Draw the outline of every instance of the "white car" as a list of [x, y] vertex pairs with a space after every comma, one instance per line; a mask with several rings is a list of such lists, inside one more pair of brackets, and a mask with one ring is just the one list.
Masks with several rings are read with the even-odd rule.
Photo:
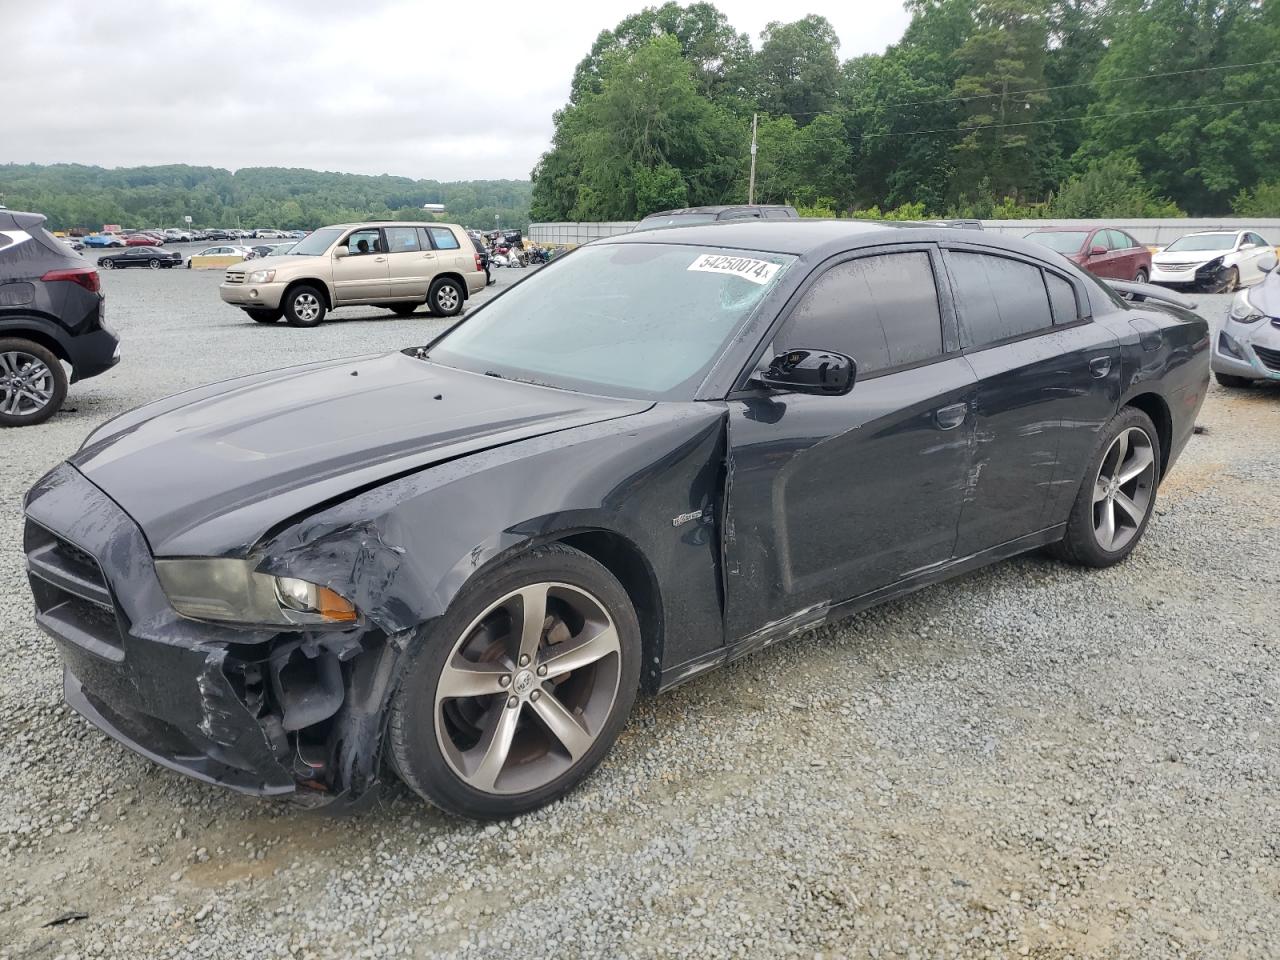
[[1153, 256], [1150, 282], [1175, 287], [1195, 287], [1214, 292], [1227, 292], [1259, 282], [1265, 275], [1258, 264], [1266, 255], [1275, 253], [1275, 248], [1253, 231], [1210, 231], [1184, 235]]

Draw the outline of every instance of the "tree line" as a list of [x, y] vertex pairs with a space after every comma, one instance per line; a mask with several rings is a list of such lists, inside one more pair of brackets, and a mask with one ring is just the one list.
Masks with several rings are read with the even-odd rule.
[[99, 228], [105, 224], [119, 224], [130, 229], [182, 225], [184, 216], [191, 216], [194, 227], [312, 229], [326, 224], [374, 219], [431, 220], [433, 216], [421, 208], [427, 203], [445, 203], [443, 219], [479, 229], [528, 226], [531, 187], [528, 181], [502, 180], [445, 183], [390, 176], [371, 176], [281, 168], [244, 168], [233, 173], [220, 168], [179, 165], [107, 169], [77, 164], [33, 165], [0, 164], [0, 198], [7, 207], [44, 213], [52, 229]]
[[602, 33], [574, 73], [569, 101], [555, 116], [554, 140], [533, 171], [532, 217], [536, 220], [631, 220], [660, 209], [747, 200], [751, 117], [759, 113], [756, 201], [793, 203], [814, 215], [867, 214], [897, 217], [995, 217], [1280, 216], [1280, 2], [1265, 0], [907, 0], [911, 21], [900, 41], [883, 52], [839, 60], [839, 38], [826, 18], [814, 15], [765, 27], [757, 50], [711, 2], [649, 7]]

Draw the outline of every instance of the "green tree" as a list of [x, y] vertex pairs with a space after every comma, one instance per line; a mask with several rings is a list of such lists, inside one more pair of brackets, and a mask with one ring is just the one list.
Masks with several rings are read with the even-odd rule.
[[[1273, 172], [1280, 161], [1280, 104], [1271, 101], [1280, 87], [1280, 65], [1271, 62], [1280, 46], [1280, 4], [1250, 0], [1117, 0], [1113, 41], [1094, 74], [1094, 92], [1079, 160], [1098, 160], [1116, 152], [1132, 158], [1155, 189], [1194, 214], [1210, 214], [1226, 209], [1229, 198]], [[1147, 74], [1176, 74], [1142, 80]]]
[[1084, 173], [1068, 180], [1049, 204], [1049, 215], [1061, 218], [1109, 218], [1176, 217], [1185, 215], [1172, 201], [1155, 197], [1153, 189], [1142, 178], [1137, 162], [1131, 158], [1117, 155], [1092, 163]]
[[961, 137], [955, 149], [957, 177], [963, 182], [974, 182], [983, 177], [989, 179], [997, 193], [1016, 197], [1021, 193], [1039, 194], [1046, 185], [1046, 167], [1052, 163], [1051, 141], [1036, 123], [1048, 98], [1042, 91], [1048, 39], [1048, 27], [1043, 0], [983, 0], [974, 6], [975, 30], [955, 53], [962, 70], [952, 89], [962, 106]]
[[812, 14], [792, 23], [770, 22], [761, 34], [762, 46], [754, 61], [758, 105], [772, 115], [788, 114], [801, 125], [835, 107], [838, 92], [839, 70], [839, 40], [833, 27], [824, 17]]
[[636, 50], [657, 36], [670, 35], [678, 41], [682, 55], [692, 66], [698, 93], [715, 98], [721, 94], [736, 95], [736, 87], [744, 82], [742, 72], [752, 55], [749, 37], [735, 31], [721, 12], [712, 3], [700, 2], [683, 7], [672, 1], [658, 7], [648, 7], [620, 22], [614, 29], [601, 32], [589, 53], [576, 67], [572, 82], [570, 103], [578, 103], [587, 95], [601, 93], [610, 57]]
[[676, 38], [663, 34], [636, 48], [605, 56], [599, 93], [589, 93], [558, 115], [555, 142], [535, 172], [534, 210], [552, 219], [599, 220], [632, 220], [660, 208], [670, 199], [696, 204], [720, 202], [731, 189], [747, 146], [732, 117], [698, 92], [693, 72]]

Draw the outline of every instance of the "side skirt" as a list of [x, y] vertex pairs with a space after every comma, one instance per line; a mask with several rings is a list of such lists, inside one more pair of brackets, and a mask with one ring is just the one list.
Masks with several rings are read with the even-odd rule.
[[1000, 561], [1060, 541], [1066, 533], [1066, 523], [1057, 525], [963, 558], [957, 558], [874, 591], [843, 601], [812, 606], [725, 646], [663, 671], [658, 690], [665, 692], [711, 669], [738, 660], [771, 645], [827, 623], [845, 618], [879, 604], [905, 596], [927, 587]]

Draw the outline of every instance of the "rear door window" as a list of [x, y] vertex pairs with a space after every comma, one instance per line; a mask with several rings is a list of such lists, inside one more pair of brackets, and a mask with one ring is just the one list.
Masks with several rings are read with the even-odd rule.
[[1073, 285], [1065, 279], [1053, 273], [1045, 271], [1044, 278], [1051, 306], [1053, 323], [1059, 326], [1076, 322], [1080, 319], [1079, 308]]
[[452, 230], [446, 227], [431, 227], [426, 228], [434, 247], [441, 250], [453, 250], [460, 249], [460, 245]]
[[1039, 268], [1023, 262], [996, 256], [952, 250], [948, 257], [951, 266], [957, 310], [960, 319], [962, 345], [968, 348], [977, 348], [1051, 329], [1053, 320], [1046, 288]]
[[386, 227], [385, 234], [389, 253], [418, 252], [420, 247], [417, 230], [412, 227]]
[[811, 286], [775, 338], [775, 347], [782, 351], [797, 348], [832, 350], [849, 355], [858, 363], [859, 376], [931, 360], [943, 355], [941, 314], [929, 253], [905, 252], [856, 259], [832, 266]]

